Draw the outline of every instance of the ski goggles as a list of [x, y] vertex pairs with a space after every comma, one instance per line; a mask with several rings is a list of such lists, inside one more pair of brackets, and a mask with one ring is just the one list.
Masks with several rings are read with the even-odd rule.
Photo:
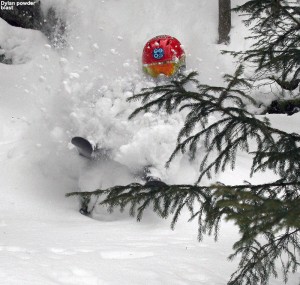
[[163, 74], [168, 77], [173, 76], [179, 69], [185, 65], [185, 60], [183, 59], [180, 60], [176, 62], [172, 61], [163, 62], [148, 64], [144, 64], [143, 67], [144, 72], [145, 72], [151, 76], [153, 77], [157, 77], [161, 74]]

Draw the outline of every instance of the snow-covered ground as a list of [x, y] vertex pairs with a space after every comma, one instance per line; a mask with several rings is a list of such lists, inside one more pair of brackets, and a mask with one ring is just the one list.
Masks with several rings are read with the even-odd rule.
[[[189, 284], [224, 285], [237, 266], [237, 262], [228, 262], [227, 257], [232, 251], [231, 247], [239, 235], [233, 224], [223, 223], [219, 240], [216, 244], [211, 237], [206, 237], [202, 243], [197, 242], [197, 224], [188, 223], [184, 213], [174, 232], [169, 229], [169, 221], [161, 220], [150, 211], [146, 213], [142, 222], [138, 223], [127, 215], [118, 213], [108, 214], [105, 209], [97, 209], [97, 221], [78, 214], [78, 200], [71, 198], [65, 198], [65, 194], [79, 189], [88, 190], [129, 182], [133, 179], [120, 164], [124, 164], [134, 171], [145, 165], [152, 165], [156, 174], [171, 183], [192, 183], [197, 175], [197, 163], [191, 163], [184, 157], [177, 158], [168, 171], [163, 167], [175, 144], [177, 132], [182, 124], [182, 114], [175, 114], [168, 118], [163, 112], [160, 116], [148, 114], [138, 116], [134, 121], [128, 121], [127, 116], [139, 105], [126, 103], [126, 98], [142, 88], [154, 84], [141, 73], [140, 57], [143, 46], [148, 39], [159, 34], [171, 34], [181, 41], [186, 51], [188, 68], [198, 70], [200, 79], [205, 83], [222, 84], [222, 75], [235, 69], [231, 57], [219, 55], [223, 46], [216, 45], [217, 35], [217, 1], [203, 0], [176, 1], [172, 0], [109, 0], [104, 1], [56, 0], [42, 0], [43, 10], [53, 5], [67, 21], [67, 38], [68, 46], [62, 49], [53, 49], [40, 32], [11, 27], [0, 18], [0, 46], [13, 61], [13, 65], [0, 64], [0, 186], [1, 190], [0, 241], [0, 284], [8, 285], [73, 284], [83, 285], [122, 284]], [[111, 149], [111, 155], [115, 162], [93, 164], [81, 158], [70, 144], [70, 139], [77, 135], [85, 136], [99, 146]], [[237, 170], [219, 175], [216, 179], [229, 183], [239, 183], [248, 178], [249, 159], [245, 156], [240, 156]], [[299, 132], [299, 114], [291, 117], [270, 115], [272, 122], [282, 128]], [[244, 48], [244, 28], [235, 14], [233, 21], [232, 48]], [[289, 284], [296, 284], [300, 277], [296, 274], [290, 278]], [[255, 177], [257, 182], [266, 180], [266, 174]], [[282, 284], [282, 280], [272, 280], [270, 284]]]

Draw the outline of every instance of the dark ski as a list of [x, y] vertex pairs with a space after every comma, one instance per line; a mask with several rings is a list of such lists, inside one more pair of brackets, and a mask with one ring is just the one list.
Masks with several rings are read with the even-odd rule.
[[73, 137], [71, 141], [72, 144], [75, 145], [80, 155], [81, 155], [89, 159], [92, 159], [93, 157], [94, 148], [93, 147], [90, 142], [86, 139], [78, 136], [79, 137]]

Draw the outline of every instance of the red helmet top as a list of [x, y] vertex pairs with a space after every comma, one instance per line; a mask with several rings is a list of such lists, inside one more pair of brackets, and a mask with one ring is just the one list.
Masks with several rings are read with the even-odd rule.
[[142, 61], [144, 65], [159, 63], [172, 62], [176, 62], [181, 59], [182, 56], [184, 56], [184, 50], [183, 50], [180, 42], [175, 38], [168, 35], [160, 35], [149, 40], [144, 47], [143, 52]]

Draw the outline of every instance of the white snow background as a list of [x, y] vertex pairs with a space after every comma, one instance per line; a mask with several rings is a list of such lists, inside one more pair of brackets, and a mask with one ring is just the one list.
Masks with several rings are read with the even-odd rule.
[[[188, 70], [198, 70], [201, 82], [211, 84], [222, 84], [222, 75], [234, 70], [235, 64], [232, 58], [220, 54], [220, 50], [227, 47], [217, 44], [217, 1], [203, 0], [103, 0], [42, 0], [42, 6], [45, 11], [52, 6], [67, 22], [67, 47], [55, 50], [40, 32], [12, 27], [0, 18], [0, 47], [14, 61], [13, 65], [0, 64], [0, 210], [0, 285], [52, 285], [56, 284], [81, 285], [135, 285], [139, 284], [164, 285], [202, 284], [209, 285], [224, 285], [236, 268], [238, 260], [230, 263], [227, 259], [238, 236], [238, 229], [230, 223], [222, 223], [217, 244], [212, 237], [206, 237], [200, 244], [197, 240], [197, 224], [187, 222], [188, 215], [184, 212], [174, 231], [169, 228], [170, 221], [158, 219], [150, 210], [146, 212], [142, 221], [138, 223], [126, 213], [107, 213], [106, 208], [97, 208], [94, 220], [79, 214], [79, 204], [76, 198], [65, 198], [65, 194], [80, 189], [86, 191], [132, 182], [133, 177], [129, 174], [125, 165], [134, 171], [145, 165], [153, 165], [153, 172], [169, 183], [193, 183], [198, 173], [197, 161], [192, 163], [184, 156], [176, 158], [168, 171], [164, 165], [175, 145], [177, 133], [183, 122], [183, 114], [175, 114], [168, 118], [165, 114], [143, 114], [131, 121], [127, 120], [128, 116], [140, 103], [126, 103], [127, 98], [144, 87], [155, 84], [141, 73], [141, 52], [146, 41], [159, 34], [169, 34], [179, 38], [186, 52]], [[110, 149], [114, 161], [94, 164], [80, 157], [70, 143], [71, 138], [77, 135], [84, 136], [100, 146]], [[226, 183], [240, 183], [249, 178], [250, 157], [240, 155], [236, 170], [220, 174], [214, 179]], [[238, 16], [233, 14], [233, 27], [229, 49], [244, 49], [247, 44], [244, 40], [246, 30]], [[289, 131], [300, 132], [299, 114], [289, 117], [282, 115], [268, 116], [276, 126]], [[274, 179], [272, 172], [254, 176], [255, 183]], [[263, 102], [270, 102], [274, 97], [267, 92], [259, 98]], [[291, 276], [288, 284], [299, 284], [299, 273]], [[270, 285], [282, 284], [282, 279], [271, 280]]]

